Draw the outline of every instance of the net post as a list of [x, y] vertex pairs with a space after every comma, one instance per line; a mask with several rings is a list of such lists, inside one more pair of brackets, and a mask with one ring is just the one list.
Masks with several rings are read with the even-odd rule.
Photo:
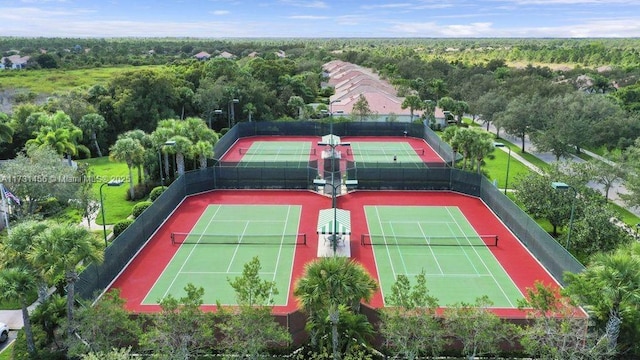
[[498, 246], [498, 242], [499, 238], [497, 234], [495, 237], [495, 244], [496, 248]]
[[361, 234], [361, 246], [365, 246], [366, 245], [365, 242], [365, 238], [366, 234]]
[[175, 239], [173, 231], [170, 235], [171, 243], [173, 245], [175, 245]]

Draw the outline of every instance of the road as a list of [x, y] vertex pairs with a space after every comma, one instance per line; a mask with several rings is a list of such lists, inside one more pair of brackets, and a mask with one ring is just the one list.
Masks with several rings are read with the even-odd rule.
[[[636, 207], [628, 207], [620, 197], [619, 194], [625, 194], [629, 192], [621, 181], [617, 181], [609, 190], [609, 199], [616, 204], [628, 210], [638, 216], [640, 216], [640, 208]], [[551, 164], [556, 162], [556, 157], [552, 153], [546, 152], [538, 152], [528, 137], [525, 137], [525, 149], [528, 153], [533, 155], [545, 162]], [[518, 147], [522, 147], [522, 139], [518, 137], [512, 136], [507, 134], [503, 131], [500, 132], [500, 137], [505, 139], [514, 144], [518, 145]], [[604, 196], [604, 186], [596, 183], [592, 181], [587, 184], [589, 187], [598, 191]], [[573, 154], [570, 158], [562, 158], [561, 161], [585, 162], [584, 160], [574, 155]], [[583, 149], [582, 151], [592, 157], [608, 161], [608, 160], [602, 158], [598, 155]], [[489, 131], [495, 134], [497, 129], [491, 124], [489, 127]], [[482, 125], [483, 129], [488, 128], [479, 119], [475, 119], [476, 123]], [[502, 151], [508, 151], [506, 147], [501, 147]]]

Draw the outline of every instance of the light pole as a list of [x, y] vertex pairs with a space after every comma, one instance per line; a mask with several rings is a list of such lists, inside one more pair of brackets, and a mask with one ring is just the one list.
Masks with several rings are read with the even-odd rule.
[[[332, 248], [335, 256], [337, 250], [338, 236], [337, 213], [337, 188], [341, 186], [340, 181], [336, 184], [334, 180], [334, 173], [332, 172], [331, 184], [330, 185], [332, 188], [332, 193], [333, 219], [333, 237], [331, 237], [332, 244]], [[313, 183], [316, 185], [326, 186], [328, 182], [324, 179], [314, 179]], [[346, 180], [345, 183], [346, 186], [356, 186], [359, 182], [356, 180]]]
[[[217, 118], [217, 115], [223, 114], [221, 109], [216, 109], [213, 111], [213, 115]], [[212, 128], [212, 120], [210, 116], [208, 125], [211, 130]]]
[[[509, 174], [510, 161], [511, 155], [511, 150], [509, 146], [506, 146], [508, 150], [508, 159], [507, 164], [505, 181], [504, 194], [507, 195], [507, 190]], [[498, 142], [494, 142], [494, 146], [497, 147], [505, 147], [505, 144]]]
[[105, 245], [105, 249], [106, 249], [108, 245], [107, 238], [106, 223], [105, 218], [105, 211], [103, 199], [103, 188], [105, 185], [114, 187], [115, 186], [120, 186], [124, 183], [120, 180], [111, 180], [111, 181], [101, 184], [99, 190], [102, 220], [103, 224], [103, 230]]
[[228, 102], [228, 126], [230, 130], [232, 126], [232, 122], [236, 121], [235, 120], [234, 111], [235, 106], [233, 105], [239, 103], [239, 100], [235, 98]]
[[570, 239], [572, 228], [574, 216], [575, 208], [575, 203], [577, 196], [577, 191], [574, 187], [563, 182], [552, 182], [551, 185], [554, 189], [559, 190], [566, 190], [570, 189], [574, 191], [574, 196], [572, 200], [570, 218], [568, 231], [567, 236], [566, 246], [567, 250], [569, 249]]

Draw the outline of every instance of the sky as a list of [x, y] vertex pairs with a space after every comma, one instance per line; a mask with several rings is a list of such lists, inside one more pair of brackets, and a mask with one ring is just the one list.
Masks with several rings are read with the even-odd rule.
[[589, 37], [640, 37], [640, 0], [372, 0], [366, 1], [340, 0], [0, 0], [0, 36], [49, 37], [188, 37], [211, 38], [329, 38], [362, 37], [389, 38], [530, 37], [578, 38]]

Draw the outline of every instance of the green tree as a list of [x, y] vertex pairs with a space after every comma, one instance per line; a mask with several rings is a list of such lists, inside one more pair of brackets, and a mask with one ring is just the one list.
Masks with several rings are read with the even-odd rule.
[[577, 359], [588, 358], [593, 359], [606, 358], [613, 356], [602, 343], [589, 328], [589, 320], [587, 316], [582, 314], [581, 310], [571, 303], [569, 298], [559, 295], [558, 290], [537, 281], [532, 288], [527, 288], [525, 298], [519, 302], [519, 308], [527, 312], [527, 318], [531, 320], [521, 329], [521, 343], [526, 353], [534, 358], [549, 359]]
[[103, 157], [102, 152], [97, 139], [97, 133], [107, 127], [107, 124], [103, 116], [95, 113], [83, 115], [79, 121], [78, 126], [91, 141], [96, 151], [98, 157]]
[[243, 266], [242, 276], [227, 280], [235, 292], [237, 303], [241, 305], [246, 305], [250, 307], [257, 306], [264, 306], [273, 303], [273, 296], [279, 294], [275, 282], [261, 279], [260, 275], [261, 265], [257, 256]]
[[352, 111], [352, 115], [356, 118], [361, 122], [362, 122], [373, 114], [371, 110], [367, 99], [361, 94], [356, 101], [353, 106]]
[[288, 106], [296, 109], [297, 111], [296, 117], [299, 119], [302, 119], [303, 112], [303, 108], [305, 104], [304, 100], [302, 97], [293, 95], [295, 96], [290, 97], [287, 103]]
[[[600, 325], [606, 337], [608, 347], [612, 351], [620, 346], [621, 350], [629, 348], [639, 337], [637, 325], [639, 317], [640, 297], [640, 250], [636, 243], [619, 248], [615, 253], [602, 253], [595, 255], [584, 271], [578, 274], [567, 273], [564, 278], [568, 284], [566, 288], [567, 294], [586, 307]], [[623, 337], [626, 341], [619, 345], [618, 340], [622, 329], [624, 330]]]
[[18, 300], [20, 304], [27, 345], [27, 350], [31, 357], [36, 358], [37, 354], [29, 313], [28, 307], [31, 294], [37, 290], [37, 277], [33, 270], [27, 267], [20, 267], [4, 268], [0, 269], [0, 299], [5, 300]]
[[476, 299], [475, 304], [458, 303], [446, 308], [443, 315], [445, 327], [451, 336], [461, 342], [462, 346], [462, 354], [469, 359], [474, 359], [478, 356], [498, 353], [501, 342], [512, 338], [512, 330], [504, 324], [500, 318], [488, 309], [492, 304], [487, 296]]
[[26, 153], [19, 153], [16, 158], [2, 165], [3, 173], [10, 179], [4, 184], [11, 189], [13, 193], [21, 199], [22, 205], [18, 208], [20, 215], [33, 215], [39, 210], [41, 204], [51, 198], [55, 198], [62, 203], [66, 203], [73, 197], [77, 190], [78, 184], [69, 180], [76, 174], [72, 167], [66, 165], [50, 147], [29, 147]]
[[0, 143], [4, 142], [11, 143], [13, 140], [14, 129], [11, 127], [8, 121], [9, 120], [7, 115], [3, 113], [0, 112]]
[[416, 358], [422, 354], [428, 354], [433, 357], [439, 356], [447, 343], [446, 334], [437, 313], [438, 300], [430, 295], [428, 291], [424, 271], [416, 276], [416, 284], [412, 286], [407, 276], [399, 274], [391, 289], [391, 294], [385, 298], [386, 307], [381, 310], [381, 318], [380, 333], [385, 338], [387, 346], [394, 351], [394, 356], [400, 357], [411, 360]]
[[232, 280], [227, 279], [235, 292], [237, 301], [240, 309], [230, 311], [221, 307], [221, 318], [225, 319], [220, 323], [219, 328], [223, 335], [222, 346], [232, 354], [254, 359], [264, 355], [270, 347], [288, 344], [291, 340], [288, 331], [275, 322], [271, 314], [271, 308], [267, 306], [273, 303], [272, 296], [278, 294], [275, 282], [261, 279], [260, 275], [261, 265], [257, 256], [244, 265], [242, 275]]
[[69, 355], [76, 356], [91, 353], [108, 352], [115, 348], [125, 348], [136, 345], [141, 335], [141, 326], [124, 307], [125, 301], [121, 297], [117, 289], [105, 293], [95, 304], [85, 303], [76, 312], [76, 337], [67, 338], [66, 343]]
[[589, 169], [593, 176], [593, 181], [603, 186], [605, 198], [608, 201], [609, 192], [612, 186], [619, 181], [623, 180], [626, 174], [624, 161], [621, 156], [617, 156], [611, 153], [605, 153], [605, 159], [612, 159], [610, 160], [604, 160], [594, 159], [589, 161], [590, 166]]
[[524, 95], [520, 95], [510, 101], [505, 111], [500, 113], [498, 120], [499, 124], [507, 133], [521, 138], [522, 142], [522, 153], [526, 152], [525, 145], [525, 137], [535, 131], [541, 122], [541, 119], [545, 119], [545, 115], [541, 112], [545, 109], [545, 99], [537, 95], [532, 96]]
[[114, 161], [119, 161], [126, 162], [129, 172], [130, 198], [133, 199], [135, 198], [133, 174], [133, 167], [141, 163], [144, 155], [144, 148], [138, 140], [130, 138], [122, 138], [117, 140], [115, 144], [110, 149], [110, 159]]
[[[305, 267], [305, 275], [297, 281], [294, 293], [301, 306], [309, 315], [311, 321], [320, 322], [319, 317], [323, 312], [327, 313], [331, 324], [332, 352], [334, 359], [340, 358], [338, 351], [339, 347], [338, 326], [340, 318], [340, 306], [345, 306], [353, 311], [359, 308], [360, 301], [369, 301], [377, 289], [377, 284], [361, 265], [347, 258], [339, 257], [324, 258], [308, 263]], [[319, 334], [312, 332], [312, 344], [317, 342]]]
[[60, 224], [55, 224], [50, 226], [36, 238], [32, 251], [28, 255], [28, 260], [33, 263], [41, 264], [45, 278], [52, 282], [63, 277], [66, 288], [67, 296], [67, 312], [68, 336], [73, 336], [74, 324], [73, 312], [75, 301], [75, 285], [82, 270], [94, 262], [101, 262], [103, 258], [103, 246], [99, 240], [85, 228], [77, 226], [71, 226]]
[[415, 95], [408, 95], [403, 101], [400, 108], [404, 109], [409, 108], [410, 112], [410, 121], [413, 122], [414, 111], [418, 110], [416, 111], [424, 110], [426, 105], [420, 98], [419, 96]]
[[194, 359], [206, 353], [206, 349], [213, 348], [214, 341], [214, 335], [210, 317], [203, 313], [200, 308], [204, 292], [204, 288], [197, 288], [189, 283], [185, 288], [186, 295], [178, 300], [170, 294], [160, 301], [161, 312], [151, 316], [149, 325], [140, 340], [141, 347], [161, 359]]

